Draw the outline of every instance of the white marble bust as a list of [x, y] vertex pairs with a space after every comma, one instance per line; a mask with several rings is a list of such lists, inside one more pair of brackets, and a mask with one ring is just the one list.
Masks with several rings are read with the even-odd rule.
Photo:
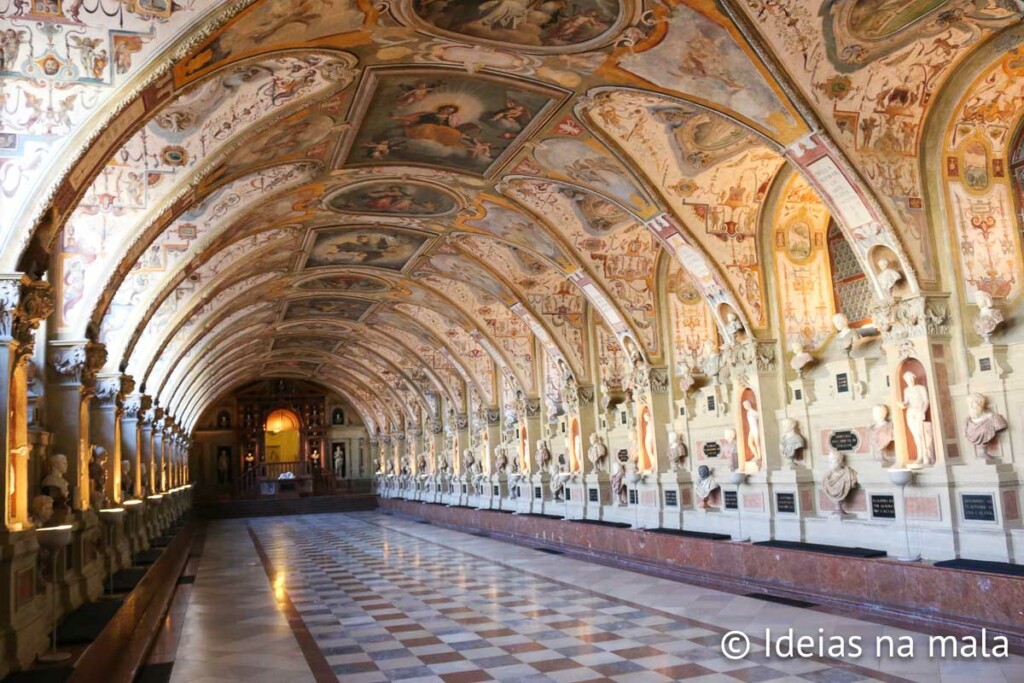
[[991, 343], [991, 337], [1004, 321], [1004, 315], [995, 306], [992, 296], [986, 292], [980, 290], [975, 293], [975, 302], [979, 309], [973, 321], [973, 329], [987, 344]]
[[784, 462], [793, 465], [798, 451], [804, 448], [806, 444], [804, 437], [798, 432], [799, 425], [795, 420], [788, 418], [784, 418], [780, 424], [782, 435], [780, 438], [779, 448], [780, 454]]
[[829, 456], [829, 470], [823, 478], [821, 486], [822, 490], [837, 506], [837, 514], [844, 514], [843, 502], [857, 484], [857, 472], [846, 464], [844, 455], [833, 448]]
[[791, 368], [797, 372], [798, 377], [802, 377], [804, 369], [814, 362], [814, 358], [811, 354], [807, 352], [803, 344], [798, 341], [793, 341], [790, 346], [792, 357], [790, 363]]
[[974, 445], [976, 456], [983, 461], [988, 458], [988, 447], [997, 437], [1001, 432], [1007, 429], [1008, 423], [1004, 417], [988, 409], [986, 397], [979, 393], [972, 393], [968, 398], [969, 415], [964, 424], [964, 435], [968, 442]]

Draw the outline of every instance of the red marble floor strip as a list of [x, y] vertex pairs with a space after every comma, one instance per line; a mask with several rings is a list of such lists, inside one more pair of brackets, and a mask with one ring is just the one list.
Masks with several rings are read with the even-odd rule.
[[[316, 642], [299, 613], [285, 591], [281, 594], [275, 596], [279, 608], [285, 616], [312, 673], [316, 681], [327, 683], [335, 683], [338, 679]], [[275, 573], [273, 566], [251, 525], [247, 524], [246, 527], [269, 581], [273, 584]]]

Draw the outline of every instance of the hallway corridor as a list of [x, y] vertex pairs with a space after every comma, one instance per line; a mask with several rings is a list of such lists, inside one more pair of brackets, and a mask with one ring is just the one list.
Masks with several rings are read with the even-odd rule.
[[[743, 597], [602, 566], [559, 555], [375, 513], [356, 513], [225, 521], [211, 524], [187, 613], [172, 676], [174, 683], [233, 680], [286, 682], [336, 679], [345, 683], [521, 681], [658, 683], [668, 681], [814, 681], [824, 683], [915, 680], [932, 682], [1024, 680], [1024, 665], [1019, 657], [988, 663], [939, 663], [922, 656], [903, 661], [864, 655], [853, 664], [831, 660], [765, 658], [756, 637], [766, 629], [796, 628], [797, 633], [852, 636], [903, 635], [909, 632], [806, 608]], [[749, 657], [731, 662], [720, 650], [723, 633], [741, 629], [756, 639]]]

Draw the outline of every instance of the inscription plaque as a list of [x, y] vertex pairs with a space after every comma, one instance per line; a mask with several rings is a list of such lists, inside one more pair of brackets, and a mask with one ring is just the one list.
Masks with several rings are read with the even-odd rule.
[[849, 393], [849, 378], [847, 373], [838, 373], [836, 376], [836, 387], [837, 393]]
[[780, 493], [776, 493], [776, 509], [778, 513], [796, 513], [796, 501], [794, 493], [778, 492]]
[[707, 410], [710, 412], [714, 412], [716, 408], [715, 397], [713, 396], [707, 396]]
[[534, 498], [540, 500], [538, 499], [542, 499], [543, 496], [541, 487], [535, 487], [534, 490]]
[[706, 458], [717, 458], [721, 452], [721, 445], [716, 441], [711, 441], [704, 444], [702, 450]]
[[738, 496], [737, 491], [724, 491], [724, 509], [738, 509]]
[[617, 453], [617, 457], [620, 463], [624, 463], [628, 462], [629, 458], [628, 449], [620, 449]]
[[984, 521], [995, 522], [996, 520], [993, 496], [988, 494], [961, 494], [964, 519], [970, 521]]
[[593, 502], [595, 503], [599, 502], [599, 494], [598, 489], [590, 488], [588, 491], [588, 496], [589, 502]]
[[628, 496], [629, 504], [634, 505], [638, 505], [638, 495], [636, 489], [632, 489], [628, 491]]
[[495, 496], [499, 496], [500, 494], [500, 489], [499, 485], [494, 485], [493, 488], [493, 495]]
[[893, 495], [871, 495], [871, 512], [873, 518], [888, 519], [896, 519], [895, 500]]
[[665, 506], [668, 507], [678, 507], [678, 495], [677, 491], [673, 490], [668, 490], [664, 492]]
[[855, 451], [861, 442], [859, 436], [855, 431], [849, 430], [842, 430], [832, 432], [829, 437], [829, 445], [838, 451], [845, 452]]

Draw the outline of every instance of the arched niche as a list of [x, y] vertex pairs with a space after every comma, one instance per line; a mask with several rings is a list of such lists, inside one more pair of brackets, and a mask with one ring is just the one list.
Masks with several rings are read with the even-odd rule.
[[738, 414], [740, 425], [739, 433], [741, 437], [738, 450], [740, 469], [748, 473], [758, 472], [764, 464], [764, 446], [763, 431], [756, 393], [751, 387], [746, 387], [740, 394]]
[[897, 374], [899, 405], [902, 415], [901, 424], [906, 445], [906, 453], [905, 460], [899, 464], [903, 466], [920, 467], [934, 465], [936, 457], [936, 442], [932, 417], [933, 402], [925, 366], [915, 358], [906, 358], [899, 366]]

